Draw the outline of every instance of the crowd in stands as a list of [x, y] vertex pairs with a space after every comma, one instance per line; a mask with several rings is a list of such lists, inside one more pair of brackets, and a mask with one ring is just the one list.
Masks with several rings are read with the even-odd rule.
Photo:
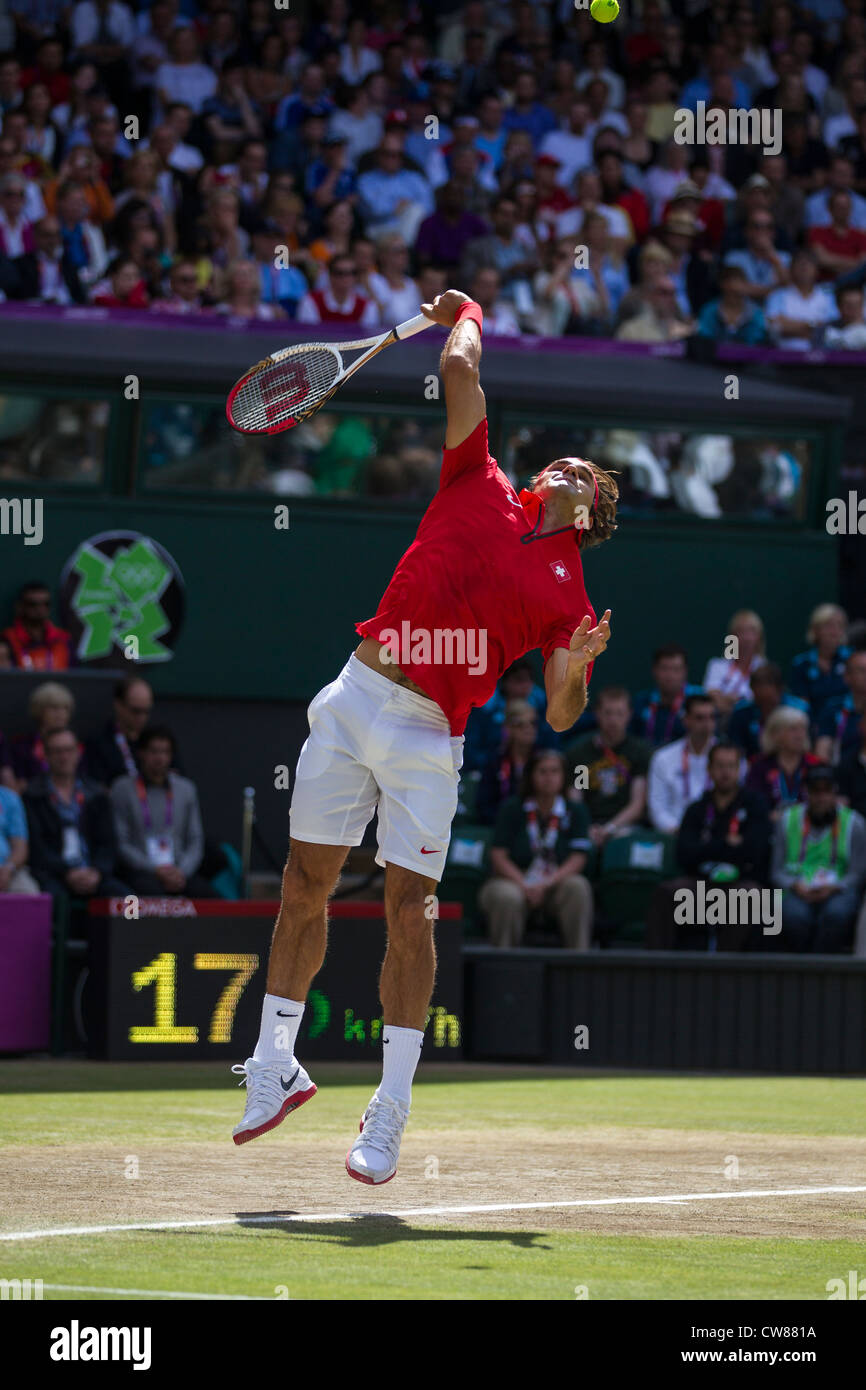
[[[256, 320], [369, 327], [400, 322], [451, 284], [482, 304], [486, 334], [594, 335], [647, 344], [696, 338], [802, 349], [866, 349], [866, 17], [861, 0], [648, 0], [623, 7], [615, 24], [601, 26], [571, 0], [447, 3], [333, 0], [280, 8], [270, 0], [78, 0], [7, 0], [0, 22], [0, 292], [9, 301], [221, 316], [230, 324]], [[782, 142], [677, 143], [678, 111], [698, 112], [741, 111], [776, 112]]]
[[50, 622], [50, 590], [34, 581], [19, 592], [14, 622], [0, 634], [0, 667], [44, 672], [48, 678], [32, 688], [28, 703], [29, 731], [7, 739], [0, 730], [0, 893], [67, 895], [78, 906], [91, 897], [162, 896], [209, 897], [232, 894], [232, 875], [223, 849], [206, 838], [195, 783], [182, 773], [172, 729], [153, 721], [153, 692], [147, 681], [137, 676], [117, 680], [111, 713], [100, 733], [82, 743], [75, 730], [75, 700], [69, 689], [53, 675], [71, 667], [70, 635]]
[[690, 683], [687, 651], [674, 642], [659, 647], [653, 657], [651, 687], [633, 695], [622, 686], [591, 689], [591, 705], [569, 734], [556, 734], [545, 721], [546, 696], [528, 659], [519, 660], [503, 675], [496, 696], [471, 714], [466, 733], [461, 820], [491, 827], [490, 876], [478, 896], [490, 940], [499, 946], [519, 946], [533, 917], [554, 922], [565, 945], [586, 950], [597, 937], [592, 879], [611, 852], [622, 862], [624, 845], [636, 846], [639, 854], [668, 839], [676, 874], [659, 884], [647, 916], [645, 944], [652, 949], [696, 944], [695, 932], [683, 932], [675, 917], [675, 893], [699, 881], [781, 891], [782, 930], [765, 933], [764, 924], [734, 923], [697, 935], [697, 944], [727, 949], [866, 953], [866, 623], [851, 624], [838, 606], [825, 603], [810, 614], [806, 647], [787, 673], [767, 658], [764, 626], [759, 614], [744, 609], [731, 617], [723, 647], [737, 654], [710, 659], [699, 685]]
[[[654, 651], [651, 686], [634, 694], [622, 686], [591, 686], [591, 704], [571, 731], [557, 734], [545, 721], [546, 697], [528, 657], [509, 667], [488, 703], [472, 712], [466, 730], [458, 821], [491, 827], [490, 874], [477, 899], [492, 943], [519, 946], [534, 915], [555, 924], [565, 946], [588, 950], [599, 938], [593, 876], [608, 854], [668, 840], [677, 874], [659, 884], [648, 915], [645, 944], [652, 949], [695, 943], [674, 919], [677, 890], [704, 882], [779, 889], [783, 906], [782, 930], [772, 935], [740, 925], [720, 927], [713, 939], [718, 948], [866, 953], [866, 622], [851, 624], [839, 606], [823, 603], [809, 617], [805, 648], [786, 673], [767, 657], [764, 623], [754, 610], [735, 612], [719, 645], [729, 654], [709, 660], [699, 685], [690, 682], [688, 653], [674, 641]], [[69, 894], [74, 899], [127, 895], [207, 897], [222, 892], [231, 880], [225, 849], [206, 840], [195, 783], [183, 774], [172, 730], [153, 720], [153, 692], [144, 678], [127, 676], [115, 685], [112, 712], [99, 734], [81, 743], [75, 730], [75, 703], [61, 676], [72, 664], [69, 634], [51, 622], [49, 588], [35, 581], [19, 591], [13, 622], [0, 633], [0, 666], [46, 673], [28, 697], [29, 732], [0, 741], [0, 892]]]

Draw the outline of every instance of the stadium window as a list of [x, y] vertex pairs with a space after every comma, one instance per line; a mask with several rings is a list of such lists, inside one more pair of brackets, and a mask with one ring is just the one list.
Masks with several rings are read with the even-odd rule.
[[111, 408], [108, 401], [52, 396], [44, 392], [34, 394], [4, 391], [0, 396], [0, 476], [4, 483], [23, 486], [69, 485], [92, 488], [103, 485]]

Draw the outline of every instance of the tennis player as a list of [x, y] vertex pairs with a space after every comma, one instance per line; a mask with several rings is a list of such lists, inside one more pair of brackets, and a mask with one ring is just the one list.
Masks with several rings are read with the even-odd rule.
[[556, 731], [569, 731], [585, 708], [592, 665], [610, 641], [609, 609], [598, 623], [584, 588], [580, 548], [607, 540], [616, 528], [617, 485], [610, 475], [584, 459], [563, 457], [546, 466], [519, 495], [489, 453], [485, 398], [479, 383], [483, 315], [479, 305], [453, 288], [421, 308], [426, 317], [451, 330], [440, 360], [448, 417], [439, 486], [373, 617], [356, 625], [361, 641], [336, 679], [317, 694], [308, 708], [309, 735], [300, 753], [290, 810], [290, 847], [272, 946], [259, 1040], [251, 1058], [234, 1068], [248, 1088], [245, 1114], [232, 1135], [238, 1145], [267, 1132], [315, 1094], [316, 1087], [294, 1054], [308, 991], [325, 957], [328, 902], [350, 847], [360, 845], [366, 827], [378, 808], [378, 864], [384, 867], [387, 947], [379, 985], [383, 1016], [383, 1075], [345, 1162], [350, 1176], [369, 1185], [389, 1181], [395, 1173], [434, 982], [433, 897], [444, 868], [457, 801], [466, 717], [493, 694], [500, 675], [520, 654], [542, 648], [548, 721]]

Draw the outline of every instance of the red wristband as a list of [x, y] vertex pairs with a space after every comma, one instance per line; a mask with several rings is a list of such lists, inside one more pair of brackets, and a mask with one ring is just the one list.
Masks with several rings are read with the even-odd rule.
[[472, 319], [477, 325], [480, 333], [482, 332], [483, 320], [483, 312], [480, 306], [477, 302], [469, 300], [463, 303], [459, 308], [455, 316], [455, 326], [464, 318]]

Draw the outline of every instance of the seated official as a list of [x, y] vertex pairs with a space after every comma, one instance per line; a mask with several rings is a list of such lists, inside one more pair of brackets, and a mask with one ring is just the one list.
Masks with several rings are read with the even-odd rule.
[[47, 586], [38, 581], [23, 585], [17, 592], [13, 623], [1, 633], [11, 650], [15, 667], [28, 670], [64, 670], [72, 666], [72, 647], [69, 633], [50, 622], [51, 594]]
[[667, 745], [684, 737], [685, 731], [683, 720], [685, 702], [689, 695], [703, 693], [700, 686], [688, 684], [687, 652], [677, 643], [668, 643], [658, 648], [654, 653], [652, 665], [653, 689], [639, 693], [635, 699], [630, 731], [634, 735], [647, 741], [654, 747]]
[[713, 786], [685, 810], [676, 845], [676, 858], [685, 875], [658, 885], [648, 913], [646, 946], [653, 949], [674, 949], [685, 944], [709, 944], [712, 937], [721, 950], [743, 950], [755, 931], [751, 920], [733, 922], [731, 912], [726, 923], [679, 924], [676, 919], [677, 893], [684, 889], [696, 893], [699, 878], [708, 885], [748, 890], [759, 888], [766, 879], [770, 852], [771, 828], [765, 802], [756, 792], [740, 787], [741, 751], [731, 742], [718, 742], [710, 749], [708, 771]]
[[472, 710], [466, 729], [463, 768], [465, 773], [483, 769], [490, 756], [501, 750], [503, 745], [503, 731], [506, 707], [510, 701], [520, 699], [528, 701], [537, 712], [539, 723], [536, 742], [545, 747], [559, 747], [559, 737], [546, 722], [546, 693], [544, 688], [536, 683], [532, 662], [525, 657], [514, 662], [502, 675], [496, 691], [484, 705]]
[[687, 806], [700, 798], [708, 787], [708, 760], [710, 747], [715, 741], [716, 715], [713, 703], [705, 693], [686, 696], [684, 717], [685, 737], [657, 749], [650, 759], [648, 775], [648, 808], [650, 821], [656, 830], [670, 835], [678, 830]]
[[819, 765], [820, 760], [809, 751], [809, 720], [805, 711], [780, 706], [770, 717], [762, 736], [763, 755], [757, 758], [750, 767], [746, 781], [748, 787], [765, 799], [773, 820], [777, 819], [782, 810], [789, 805], [806, 800], [806, 774], [810, 768]]
[[41, 890], [27, 868], [29, 849], [29, 839], [26, 814], [20, 796], [10, 788], [0, 785], [0, 893], [31, 895], [39, 894]]
[[821, 604], [811, 614], [807, 632], [808, 649], [795, 657], [791, 668], [789, 688], [793, 694], [808, 702], [812, 726], [816, 726], [827, 701], [844, 696], [848, 693], [844, 677], [846, 663], [852, 650], [848, 643], [848, 618], [844, 610], [835, 604]]
[[110, 787], [117, 778], [124, 776], [137, 777], [138, 771], [135, 755], [138, 738], [150, 719], [153, 705], [153, 694], [150, 685], [139, 677], [129, 677], [115, 684], [113, 695], [113, 716], [98, 736], [86, 742], [83, 768], [86, 775], [103, 786]]
[[739, 746], [749, 762], [761, 754], [761, 736], [771, 714], [779, 707], [789, 707], [803, 710], [808, 715], [809, 707], [807, 702], [785, 692], [783, 673], [778, 665], [768, 662], [755, 668], [750, 678], [751, 696], [742, 700], [734, 707], [728, 723], [727, 738]]
[[736, 704], [751, 693], [750, 681], [753, 674], [766, 660], [764, 626], [760, 617], [754, 610], [738, 610], [729, 620], [725, 631], [736, 639], [736, 657], [711, 657], [704, 673], [703, 688], [715, 705], [720, 723], [720, 731], [726, 729], [728, 719]]
[[79, 743], [73, 731], [67, 728], [48, 731], [43, 740], [48, 771], [31, 780], [24, 799], [30, 834], [30, 867], [42, 891], [57, 894], [66, 892], [81, 898], [124, 896], [129, 889], [115, 874], [117, 848], [108, 796], [102, 789], [78, 775]]
[[628, 733], [632, 710], [629, 692], [622, 687], [606, 687], [596, 696], [595, 707], [598, 729], [577, 740], [568, 750], [566, 759], [571, 772], [571, 786], [575, 789], [573, 799], [586, 805], [591, 819], [590, 836], [595, 846], [601, 848], [607, 840], [632, 828], [643, 819], [647, 800], [647, 776], [652, 748], [647, 742]]
[[850, 807], [866, 819], [866, 720], [862, 720], [860, 727], [860, 747], [852, 750], [842, 758], [837, 770], [838, 787], [841, 796]]
[[478, 821], [483, 824], [493, 824], [500, 805], [510, 797], [518, 794], [526, 765], [536, 745], [539, 717], [536, 710], [528, 700], [510, 700], [506, 707], [503, 729], [504, 747], [489, 755], [483, 768], [478, 788], [476, 811]]
[[782, 932], [771, 941], [771, 949], [790, 952], [837, 953], [851, 946], [866, 873], [866, 820], [838, 801], [834, 770], [821, 764], [806, 773], [807, 804], [787, 807], [778, 821], [774, 839], [771, 878], [774, 886], [783, 890], [782, 911]]
[[161, 726], [152, 726], [141, 733], [138, 745], [139, 777], [119, 777], [109, 790], [118, 848], [118, 870], [134, 893], [150, 896], [183, 895], [190, 898], [216, 896], [212, 887], [198, 871], [204, 854], [204, 836], [196, 787], [190, 780], [170, 770], [174, 758], [175, 744], [171, 730]]
[[837, 764], [843, 756], [860, 745], [860, 724], [866, 717], [866, 650], [853, 650], [845, 663], [844, 679], [847, 690], [846, 695], [827, 700], [817, 721], [816, 753], [825, 762]]
[[23, 793], [31, 779], [48, 771], [48, 766], [44, 751], [44, 738], [49, 731], [69, 727], [75, 708], [74, 697], [66, 687], [57, 682], [48, 681], [40, 684], [31, 691], [27, 711], [33, 726], [29, 732], [13, 739], [10, 746], [11, 767], [19, 793]]
[[520, 946], [531, 910], [541, 908], [556, 922], [566, 948], [588, 950], [592, 939], [593, 903], [591, 886], [583, 874], [591, 844], [588, 834], [589, 818], [585, 807], [565, 801], [566, 767], [562, 755], [552, 749], [535, 751], [524, 773], [521, 795], [505, 801], [498, 813], [490, 854], [493, 876], [481, 887], [478, 902], [488, 921], [490, 941], [498, 947]]

